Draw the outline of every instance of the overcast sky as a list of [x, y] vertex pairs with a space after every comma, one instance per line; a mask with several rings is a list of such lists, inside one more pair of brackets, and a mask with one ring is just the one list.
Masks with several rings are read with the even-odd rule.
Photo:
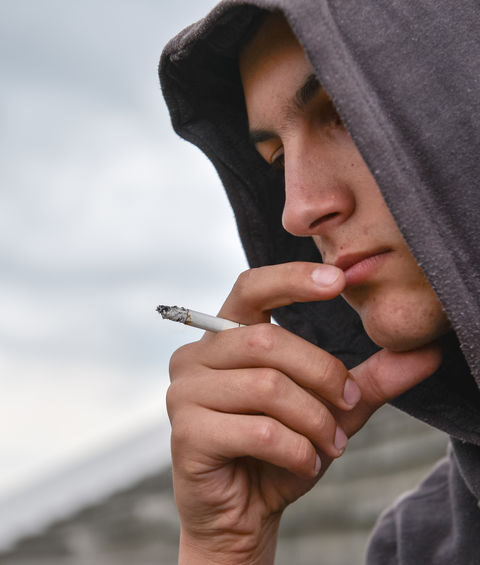
[[160, 91], [156, 70], [161, 47], [179, 30], [207, 12], [216, 3], [212, 0], [81, 0], [2, 0], [0, 7], [0, 54], [2, 73], [0, 96], [0, 445], [0, 494], [166, 418], [164, 404], [169, 355], [181, 344], [200, 337], [196, 330], [163, 321], [154, 311], [157, 303], [180, 304], [215, 313], [239, 272], [246, 267], [230, 208], [212, 166], [198, 150], [174, 136]]

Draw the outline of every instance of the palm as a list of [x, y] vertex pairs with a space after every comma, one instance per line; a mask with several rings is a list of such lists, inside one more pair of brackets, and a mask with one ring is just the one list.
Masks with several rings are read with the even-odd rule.
[[[219, 531], [234, 531], [243, 535], [260, 531], [269, 517], [279, 516], [286, 507], [311, 489], [320, 478], [321, 474], [312, 479], [303, 479], [281, 468], [249, 457], [245, 457], [215, 465], [197, 474], [195, 499], [186, 501], [190, 516], [193, 510], [197, 514], [200, 524], [209, 514], [214, 514], [216, 518], [215, 523]], [[323, 470], [329, 465], [324, 464]], [[178, 505], [183, 501], [177, 500]], [[201, 481], [201, 487], [197, 480]]]

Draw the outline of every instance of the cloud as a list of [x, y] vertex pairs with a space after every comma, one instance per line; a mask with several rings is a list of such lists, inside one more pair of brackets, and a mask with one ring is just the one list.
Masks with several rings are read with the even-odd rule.
[[176, 138], [171, 129], [156, 77], [156, 67], [161, 48], [173, 33], [205, 13], [216, 2], [199, 0], [181, 2], [90, 0], [80, 3], [57, 1], [41, 4], [23, 0], [5, 0], [0, 7], [2, 90], [0, 94], [2, 164], [0, 202], [0, 398], [3, 489], [17, 480], [23, 468], [33, 477], [41, 470], [142, 425], [146, 419], [165, 417], [163, 395], [168, 382], [167, 369], [170, 353], [182, 343], [199, 338], [198, 331], [162, 321], [153, 309], [159, 302], [180, 304], [215, 313], [245, 263], [232, 214], [212, 166], [197, 149]]

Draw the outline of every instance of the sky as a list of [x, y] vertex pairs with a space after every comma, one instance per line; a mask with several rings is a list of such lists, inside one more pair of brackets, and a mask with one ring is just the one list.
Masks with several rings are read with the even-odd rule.
[[[168, 360], [178, 346], [201, 337], [197, 330], [162, 320], [155, 312], [156, 304], [179, 304], [215, 314], [239, 273], [246, 268], [232, 213], [214, 169], [200, 151], [174, 135], [160, 90], [156, 69], [160, 53], [168, 38], [210, 10], [215, 0], [81, 0], [2, 0], [0, 7], [0, 62], [2, 70], [0, 105], [0, 496], [66, 465], [154, 425], [168, 426], [164, 398], [168, 382]], [[168, 441], [160, 446], [168, 457]]]

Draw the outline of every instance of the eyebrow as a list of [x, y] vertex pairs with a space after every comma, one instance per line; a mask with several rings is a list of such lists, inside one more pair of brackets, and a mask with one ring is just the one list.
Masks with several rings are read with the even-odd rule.
[[[305, 80], [298, 90], [297, 90], [293, 99], [293, 103], [298, 110], [302, 111], [305, 107], [314, 97], [320, 89], [321, 87], [320, 83], [317, 77], [312, 72]], [[250, 131], [250, 140], [253, 145], [267, 141], [277, 136], [274, 132], [262, 129], [255, 129]]]
[[303, 110], [306, 105], [311, 101], [320, 89], [321, 86], [319, 81], [316, 76], [312, 72], [307, 78], [304, 82], [302, 86], [297, 90], [295, 97], [295, 104], [299, 110]]

